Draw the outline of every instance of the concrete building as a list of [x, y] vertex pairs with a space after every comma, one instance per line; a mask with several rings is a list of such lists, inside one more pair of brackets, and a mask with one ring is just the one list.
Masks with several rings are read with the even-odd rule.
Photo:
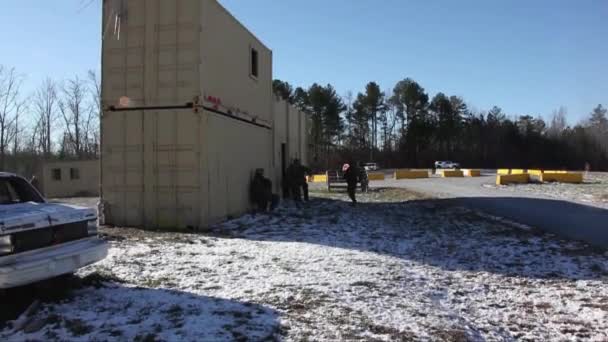
[[275, 98], [274, 107], [274, 153], [273, 160], [276, 183], [276, 191], [281, 193], [281, 185], [285, 177], [285, 170], [294, 159], [300, 159], [303, 164], [307, 164], [307, 136], [308, 120], [307, 115], [285, 101]]
[[100, 183], [100, 165], [98, 160], [90, 160], [86, 161], [72, 161], [50, 162], [44, 163], [41, 169], [39, 178], [41, 190], [46, 198], [83, 197], [91, 197], [99, 195]]
[[102, 141], [102, 157], [101, 180], [106, 222], [110, 224], [154, 228], [197, 229], [245, 212], [249, 207], [248, 186], [254, 170], [261, 167], [277, 185], [277, 163], [282, 157], [276, 153], [287, 136], [305, 140], [304, 136], [284, 133], [288, 121], [294, 125], [293, 130], [302, 130], [300, 119], [276, 118], [291, 113], [286, 108], [283, 114], [275, 112], [275, 102], [272, 93], [272, 52], [242, 25], [215, 0], [146, 1], [131, 0], [123, 2], [119, 9], [113, 7], [114, 2], [104, 2], [103, 28], [111, 27], [120, 16], [120, 36], [105, 33], [102, 51], [102, 99], [105, 110], [101, 121]]

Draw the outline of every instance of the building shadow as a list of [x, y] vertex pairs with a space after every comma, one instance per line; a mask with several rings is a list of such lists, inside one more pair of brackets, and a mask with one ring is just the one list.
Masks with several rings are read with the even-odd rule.
[[[275, 340], [279, 333], [279, 313], [273, 309], [262, 305], [234, 300], [204, 296], [173, 290], [133, 287], [121, 283], [100, 281], [89, 277], [82, 280], [76, 277], [66, 283], [71, 284], [69, 290], [61, 290], [50, 297], [46, 294], [33, 293], [33, 286], [13, 290], [5, 295], [14, 299], [9, 302], [2, 298], [2, 311], [8, 311], [5, 304], [30, 301], [37, 297], [42, 303], [29, 320], [31, 324], [37, 326], [35, 330], [27, 329], [14, 333], [13, 322], [0, 322], [0, 340], [45, 340], [49, 339], [64, 340], [94, 340], [98, 341], [115, 340], [209, 341], [222, 340]], [[18, 316], [17, 310], [13, 310], [13, 320]], [[79, 283], [84, 285], [73, 285], [74, 279]]]
[[[355, 207], [340, 199], [316, 199], [306, 207], [299, 209], [287, 203], [276, 213], [269, 215], [248, 216], [228, 222], [214, 229], [215, 235], [263, 241], [292, 242], [315, 244], [337, 248], [382, 254], [451, 271], [486, 272], [513, 277], [549, 279], [604, 279], [607, 275], [603, 245], [608, 235], [605, 225], [608, 220], [608, 210], [600, 209], [563, 201], [522, 198], [479, 198], [431, 199], [389, 202], [360, 203]], [[575, 240], [596, 242], [593, 246]], [[531, 226], [524, 227], [511, 221]], [[506, 221], [495, 216], [511, 220]]]
[[472, 197], [470, 198], [458, 198], [452, 199], [453, 202], [471, 208], [484, 211], [489, 214], [499, 216], [537, 228], [564, 238], [582, 241], [598, 248], [608, 249], [608, 210], [606, 209], [562, 200], [518, 197]]

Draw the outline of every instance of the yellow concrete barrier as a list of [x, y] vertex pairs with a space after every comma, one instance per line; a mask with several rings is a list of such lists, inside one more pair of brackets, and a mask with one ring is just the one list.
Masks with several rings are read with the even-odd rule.
[[510, 173], [510, 169], [498, 169], [497, 172], [498, 175], [509, 175]]
[[314, 183], [323, 183], [327, 182], [327, 175], [325, 174], [319, 174], [317, 175], [312, 175], [308, 177], [308, 181]]
[[368, 176], [368, 180], [371, 181], [381, 181], [385, 180], [385, 175], [382, 173], [369, 173]]
[[543, 172], [542, 170], [528, 170], [528, 174], [530, 174], [532, 176], [540, 176], [544, 173]]
[[464, 175], [468, 177], [480, 177], [481, 175], [481, 171], [479, 170], [467, 169], [463, 169]]
[[396, 180], [403, 179], [412, 179], [429, 178], [429, 171], [427, 170], [397, 170], [395, 173], [395, 178]]
[[510, 174], [512, 175], [516, 175], [525, 174], [526, 172], [526, 170], [520, 169], [511, 169], [511, 170]]
[[544, 171], [544, 173], [559, 174], [566, 174], [569, 172], [567, 171], [562, 171], [554, 170], [550, 170], [548, 171]]
[[540, 182], [550, 182], [571, 183], [578, 184], [583, 182], [583, 173], [577, 173], [573, 172], [569, 173], [564, 173], [544, 172], [540, 177]]
[[464, 175], [463, 171], [459, 170], [441, 170], [440, 175], [445, 178], [460, 177], [464, 177]]
[[496, 185], [505, 185], [513, 183], [524, 183], [524, 184], [529, 182], [529, 174], [525, 173], [521, 174], [511, 175], [497, 175]]

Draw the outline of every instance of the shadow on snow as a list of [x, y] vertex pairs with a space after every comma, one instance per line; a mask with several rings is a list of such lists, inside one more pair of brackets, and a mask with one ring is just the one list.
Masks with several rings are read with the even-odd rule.
[[274, 310], [261, 305], [170, 290], [133, 287], [97, 279], [98, 275], [95, 273], [82, 280], [76, 277], [62, 280], [62, 289], [46, 289], [46, 293], [39, 293], [36, 287], [31, 286], [12, 290], [2, 299], [2, 311], [7, 310], [5, 304], [15, 304], [19, 302], [19, 298], [9, 301], [5, 300], [10, 296], [14, 297], [22, 296], [21, 301], [32, 301], [32, 294], [43, 302], [30, 321], [39, 327], [34, 331], [13, 333], [12, 321], [0, 325], [0, 340], [177, 340], [230, 340], [251, 339], [256, 340], [273, 339], [279, 328], [279, 314]]
[[[312, 203], [300, 210], [296, 209], [289, 202], [272, 215], [247, 216], [227, 223], [217, 228], [216, 232], [234, 237], [262, 241], [299, 242], [387, 255], [452, 271], [488, 272], [515, 277], [553, 279], [600, 279], [606, 277], [606, 270], [599, 260], [603, 260], [603, 250], [574, 241], [566, 241], [546, 232], [557, 234], [567, 238], [605, 243], [608, 232], [608, 210], [600, 209], [563, 201], [525, 198], [481, 198], [468, 198], [415, 200], [399, 202], [360, 203], [354, 208], [342, 200], [315, 198]], [[487, 214], [498, 216], [534, 227], [528, 230], [503, 221], [488, 218]]]

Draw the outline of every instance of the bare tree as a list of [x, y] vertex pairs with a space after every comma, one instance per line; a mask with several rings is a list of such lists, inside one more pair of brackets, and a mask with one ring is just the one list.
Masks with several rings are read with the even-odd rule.
[[85, 145], [84, 143], [86, 140], [84, 127], [90, 110], [87, 105], [87, 99], [88, 91], [85, 82], [77, 77], [66, 81], [61, 90], [61, 98], [59, 102], [59, 107], [65, 126], [65, 136], [62, 142], [61, 150], [65, 153], [72, 154], [78, 158], [84, 158]]
[[548, 129], [548, 135], [553, 138], [559, 138], [567, 127], [567, 119], [566, 121], [567, 109], [562, 106], [558, 110], [554, 111], [552, 117], [551, 122]]
[[82, 131], [83, 141], [83, 152], [86, 157], [93, 157], [97, 155], [98, 139], [99, 135], [97, 114], [95, 114], [93, 110], [89, 110], [84, 118]]
[[65, 82], [61, 89], [61, 94], [58, 106], [65, 125], [65, 134], [61, 141], [60, 151], [62, 155], [71, 155], [80, 159], [95, 157], [97, 156], [99, 143], [99, 122], [102, 111], [101, 98], [101, 85], [94, 71], [89, 71], [87, 80], [76, 77]]
[[23, 138], [27, 128], [25, 125], [21, 125], [20, 119], [22, 113], [27, 111], [27, 104], [28, 100], [25, 99], [19, 103], [19, 106], [15, 112], [13, 129], [11, 130], [12, 140], [12, 153], [15, 157], [22, 149], [22, 143], [23, 145], [22, 138]]
[[40, 125], [36, 122], [32, 125], [31, 125], [29, 130], [25, 136], [26, 140], [25, 150], [29, 153], [32, 154], [36, 154], [39, 150], [39, 133]]
[[20, 90], [23, 79], [19, 76], [14, 68], [8, 69], [0, 65], [0, 170], [5, 169], [6, 165], [6, 156], [11, 144], [19, 132], [18, 121], [18, 117], [23, 110], [25, 102], [20, 99]]
[[96, 156], [98, 152], [97, 150], [99, 146], [100, 136], [100, 122], [103, 111], [102, 102], [101, 80], [99, 79], [94, 71], [89, 70], [88, 74], [89, 82], [89, 89], [93, 110], [92, 114], [89, 118], [87, 131], [89, 136], [89, 145], [90, 153]]
[[48, 77], [37, 90], [34, 96], [34, 104], [36, 119], [33, 138], [36, 140], [36, 144], [45, 157], [49, 157], [52, 152], [52, 131], [57, 117], [58, 105], [58, 99], [57, 86], [55, 82]]
[[99, 118], [102, 112], [101, 91], [101, 82], [97, 75], [93, 70], [89, 70], [88, 74], [89, 87], [91, 99], [92, 103], [93, 101], [95, 112]]

